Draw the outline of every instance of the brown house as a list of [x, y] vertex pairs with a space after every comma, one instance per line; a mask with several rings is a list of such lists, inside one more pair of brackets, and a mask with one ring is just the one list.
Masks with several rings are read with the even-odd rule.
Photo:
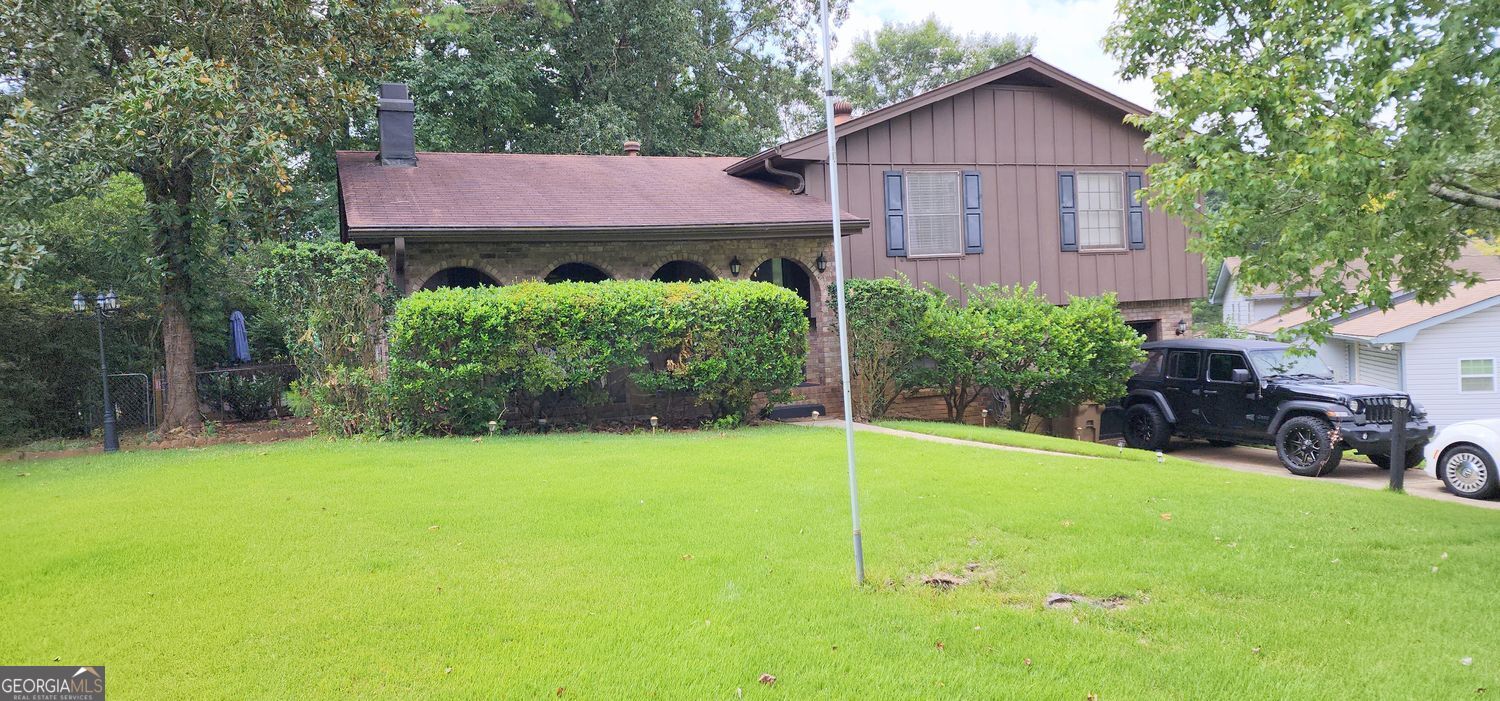
[[[958, 293], [964, 284], [1034, 283], [1054, 301], [1115, 291], [1125, 318], [1152, 339], [1171, 334], [1190, 318], [1190, 301], [1207, 293], [1201, 258], [1185, 250], [1189, 234], [1180, 222], [1143, 206], [1135, 195], [1149, 161], [1142, 132], [1121, 120], [1146, 110], [1029, 56], [894, 105], [853, 118], [841, 109], [838, 145], [847, 273], [855, 278], [899, 274]], [[641, 156], [639, 144], [627, 143], [623, 156], [416, 153], [412, 147], [412, 104], [404, 86], [382, 86], [380, 153], [338, 153], [342, 230], [345, 240], [378, 249], [391, 261], [393, 277], [403, 291], [446, 285], [507, 284], [525, 279], [594, 280], [617, 278], [766, 280], [791, 287], [808, 300], [814, 324], [803, 411], [838, 408], [836, 336], [823, 318], [832, 277], [826, 136], [820, 131], [744, 159]], [[916, 403], [911, 409], [923, 414], [940, 405]]]

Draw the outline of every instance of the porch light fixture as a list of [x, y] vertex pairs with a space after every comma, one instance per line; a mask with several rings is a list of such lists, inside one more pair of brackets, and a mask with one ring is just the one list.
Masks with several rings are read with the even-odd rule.
[[827, 259], [821, 252], [820, 253], [815, 261], [815, 268], [820, 273], [825, 272], [827, 267]]
[[729, 264], [729, 268], [732, 276], [738, 277], [741, 271], [741, 263], [737, 256], [732, 258]]
[[1175, 333], [1177, 336], [1181, 336], [1185, 335], [1188, 329], [1188, 325], [1185, 319], [1179, 319], [1175, 327]]

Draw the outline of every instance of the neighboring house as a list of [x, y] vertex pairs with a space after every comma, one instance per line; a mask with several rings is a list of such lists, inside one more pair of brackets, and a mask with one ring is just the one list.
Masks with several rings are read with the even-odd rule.
[[[1485, 280], [1470, 288], [1456, 287], [1451, 296], [1434, 304], [1419, 304], [1408, 294], [1397, 294], [1394, 306], [1385, 312], [1367, 308], [1333, 319], [1330, 335], [1318, 349], [1320, 357], [1331, 367], [1338, 379], [1404, 390], [1425, 406], [1433, 423], [1441, 427], [1458, 421], [1500, 417], [1500, 258], [1470, 247], [1456, 264]], [[1305, 306], [1243, 326], [1246, 331], [1265, 338], [1307, 323], [1313, 318]]]
[[[624, 156], [416, 153], [412, 136], [413, 102], [402, 85], [382, 86], [380, 152], [338, 153], [342, 237], [386, 255], [401, 292], [446, 285], [507, 284], [523, 280], [686, 279], [734, 278], [764, 280], [791, 287], [808, 301], [813, 328], [802, 411], [837, 408], [837, 334], [824, 320], [833, 277], [826, 140], [823, 131], [744, 158], [642, 157], [638, 143], [627, 142]], [[1121, 120], [1145, 110], [1030, 56], [853, 119], [846, 105], [837, 111], [845, 254], [851, 277], [901, 275], [957, 293], [963, 284], [1033, 284], [1059, 304], [1070, 296], [1116, 292], [1125, 318], [1151, 339], [1173, 334], [1191, 315], [1190, 302], [1206, 293], [1201, 257], [1186, 250], [1189, 234], [1181, 222], [1145, 207], [1136, 194], [1151, 158], [1144, 150], [1144, 133]]]
[[[1222, 306], [1222, 319], [1225, 324], [1237, 327], [1243, 327], [1279, 314], [1289, 301], [1279, 290], [1264, 288], [1248, 288], [1236, 279], [1240, 260], [1232, 257], [1223, 260], [1208, 302]], [[1305, 305], [1316, 293], [1312, 291], [1305, 291], [1292, 296], [1291, 306], [1298, 307]]]

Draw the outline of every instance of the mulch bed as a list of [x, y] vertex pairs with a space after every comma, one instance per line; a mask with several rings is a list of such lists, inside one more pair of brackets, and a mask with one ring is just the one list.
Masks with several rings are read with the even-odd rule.
[[[180, 431], [162, 435], [152, 434], [138, 434], [122, 436], [120, 450], [124, 452], [199, 447], [237, 443], [256, 444], [303, 438], [312, 435], [317, 431], [309, 419], [288, 419], [225, 423], [218, 423], [213, 436], [201, 432], [195, 435]], [[102, 453], [102, 445], [86, 448], [41, 451], [20, 449], [0, 454], [0, 462], [82, 456]]]

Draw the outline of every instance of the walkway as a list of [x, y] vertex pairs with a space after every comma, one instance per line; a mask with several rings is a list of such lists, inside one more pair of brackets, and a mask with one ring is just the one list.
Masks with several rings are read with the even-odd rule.
[[[1090, 460], [1098, 459], [1096, 457], [1029, 448], [996, 444], [927, 434], [856, 422], [855, 427], [857, 431], [884, 434], [932, 442], [994, 450]], [[814, 421], [806, 421], [792, 422], [796, 425], [804, 425], [820, 427], [843, 428], [845, 422], [834, 419], [821, 419]]]

